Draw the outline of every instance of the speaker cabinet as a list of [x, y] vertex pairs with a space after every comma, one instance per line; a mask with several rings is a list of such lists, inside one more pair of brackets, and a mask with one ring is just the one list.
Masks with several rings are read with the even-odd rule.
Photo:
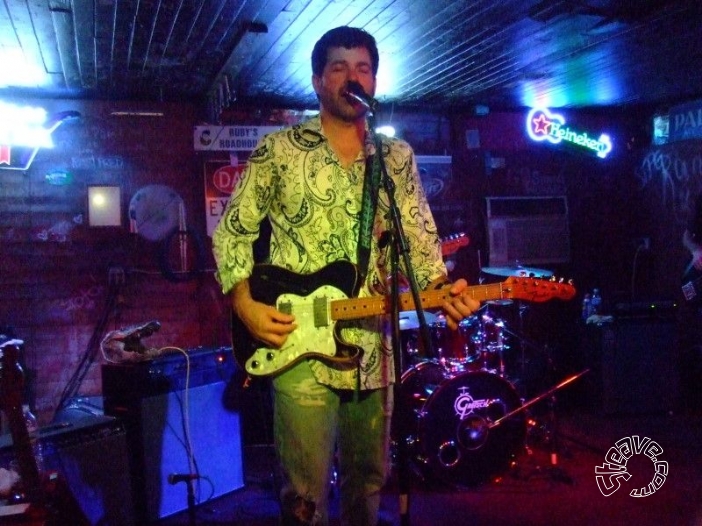
[[[114, 418], [99, 416], [88, 416], [72, 420], [64, 421], [42, 428], [41, 437], [45, 469], [59, 472], [90, 524], [104, 526], [137, 526], [129, 485], [128, 459], [125, 430], [123, 424]], [[10, 434], [0, 436], [0, 465], [5, 466], [15, 457]]]
[[191, 355], [187, 363], [183, 356], [176, 355], [146, 363], [123, 365], [105, 364], [102, 368], [104, 407], [105, 414], [118, 417], [125, 423], [129, 451], [133, 498], [139, 523], [157, 520], [187, 508], [187, 487], [185, 482], [169, 484], [169, 474], [191, 474], [190, 459], [192, 457], [194, 472], [201, 477], [193, 482], [196, 500], [219, 496], [244, 486], [240, 419], [239, 413], [230, 409], [225, 403], [227, 387], [233, 368], [231, 352], [205, 350]]
[[587, 356], [591, 371], [586, 378], [590, 398], [592, 403], [605, 414], [639, 414], [668, 412], [676, 409], [679, 403], [679, 378], [674, 319], [641, 318], [637, 319], [619, 319], [601, 326], [587, 326], [582, 356]]

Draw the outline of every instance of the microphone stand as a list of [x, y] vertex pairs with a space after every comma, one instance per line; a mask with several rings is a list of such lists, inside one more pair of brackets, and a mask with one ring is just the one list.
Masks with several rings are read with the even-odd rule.
[[401, 256], [404, 263], [419, 323], [421, 337], [429, 357], [434, 357], [434, 353], [429, 330], [421, 303], [418, 285], [409, 254], [409, 248], [401, 221], [401, 215], [395, 199], [395, 185], [388, 173], [382, 157], [382, 139], [374, 130], [374, 109], [368, 105], [369, 111], [369, 133], [372, 133], [381, 171], [381, 185], [388, 198], [391, 225], [390, 232], [383, 236], [381, 248], [390, 241], [391, 281], [390, 309], [392, 324], [392, 344], [395, 376], [393, 421], [398, 443], [397, 451], [400, 522], [401, 526], [410, 526], [410, 476], [408, 443], [411, 415], [402, 387], [401, 380], [403, 369], [403, 360], [399, 321], [400, 302], [399, 293], [399, 277], [400, 272], [399, 261]]
[[195, 498], [194, 494], [193, 481], [191, 478], [186, 481], [187, 487], [187, 502], [189, 522], [189, 526], [195, 526], [196, 522], [195, 503]]
[[181, 481], [186, 483], [188, 518], [188, 526], [196, 526], [196, 506], [195, 508], [194, 480], [200, 478], [200, 475], [190, 474], [183, 475], [175, 474], [171, 474], [168, 478], [169, 484], [174, 485]]

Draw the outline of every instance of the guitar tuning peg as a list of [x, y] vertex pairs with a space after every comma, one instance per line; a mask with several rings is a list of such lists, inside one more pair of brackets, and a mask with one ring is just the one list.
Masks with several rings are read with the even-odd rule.
[[562, 283], [560, 284], [564, 283], [564, 278], [560, 278], [559, 281], [559, 283]]

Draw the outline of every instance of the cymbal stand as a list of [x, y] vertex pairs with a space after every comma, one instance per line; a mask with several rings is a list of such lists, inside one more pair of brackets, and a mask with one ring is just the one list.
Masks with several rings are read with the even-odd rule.
[[[521, 409], [532, 406], [537, 402], [547, 399], [547, 419], [545, 425], [545, 440], [549, 446], [550, 466], [548, 472], [553, 480], [572, 484], [572, 478], [558, 467], [559, 460], [558, 456], [560, 444], [558, 432], [557, 403], [556, 390], [584, 374], [587, 370], [574, 376], [545, 393], [533, 399], [527, 404], [523, 405]], [[521, 363], [520, 368], [521, 375], [518, 387], [518, 392], [524, 401], [528, 393], [526, 382], [526, 348], [530, 347], [537, 351], [544, 352], [546, 356], [548, 371], [553, 372], [554, 368], [553, 361], [547, 345], [541, 346], [527, 338], [524, 331], [524, 317], [527, 307], [524, 302], [519, 301], [518, 305], [519, 321], [519, 335], [505, 328], [506, 332], [518, 338], [520, 342]]]
[[[519, 326], [520, 336], [520, 357], [521, 379], [522, 380], [521, 385], [522, 390], [525, 391], [526, 365], [526, 339], [524, 336], [524, 316], [528, 307], [525, 302], [517, 299], [518, 307]], [[524, 395], [527, 393], [523, 392], [520, 394]]]
[[526, 390], [526, 351], [528, 346], [537, 351], [541, 350], [540, 346], [526, 337], [525, 332], [525, 323], [524, 319], [528, 306], [525, 302], [516, 299], [517, 303], [519, 322], [519, 332], [511, 331], [506, 325], [503, 330], [508, 334], [518, 339], [520, 343], [520, 381], [517, 387], [518, 393], [522, 399], [526, 398], [528, 394]]
[[559, 467], [559, 460], [558, 456], [560, 444], [559, 442], [558, 423], [556, 412], [556, 396], [555, 393], [549, 396], [548, 400], [549, 416], [550, 434], [549, 438], [550, 446], [550, 465], [548, 469], [548, 473], [553, 480], [569, 484], [573, 484], [573, 480], [571, 476]]

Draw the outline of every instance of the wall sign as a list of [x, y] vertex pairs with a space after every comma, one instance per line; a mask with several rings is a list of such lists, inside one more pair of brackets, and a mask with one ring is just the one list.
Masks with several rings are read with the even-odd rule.
[[194, 150], [199, 151], [253, 151], [256, 147], [260, 139], [265, 135], [281, 129], [281, 126], [228, 126], [207, 125], [203, 126], [196, 126], [194, 129]]
[[207, 226], [207, 234], [211, 237], [216, 226], [223, 214], [235, 185], [238, 181], [246, 165], [248, 154], [241, 154], [241, 158], [235, 156], [228, 160], [205, 160], [204, 165], [206, 222]]
[[24, 170], [28, 169], [40, 148], [53, 148], [53, 143], [51, 135], [55, 129], [68, 119], [78, 117], [80, 113], [72, 111], [62, 112], [49, 117], [43, 108], [27, 106], [20, 106], [0, 101], [0, 169]]
[[702, 138], [702, 100], [689, 103], [683, 104], [672, 107], [669, 112], [669, 142], [691, 139], [697, 139]]
[[566, 142], [581, 147], [594, 153], [600, 158], [604, 159], [612, 150], [612, 143], [610, 137], [603, 133], [596, 139], [590, 136], [585, 132], [574, 130], [567, 126], [564, 117], [545, 108], [534, 108], [528, 113], [526, 121], [527, 132], [533, 141], [547, 141], [553, 144], [558, 144], [562, 142]]

